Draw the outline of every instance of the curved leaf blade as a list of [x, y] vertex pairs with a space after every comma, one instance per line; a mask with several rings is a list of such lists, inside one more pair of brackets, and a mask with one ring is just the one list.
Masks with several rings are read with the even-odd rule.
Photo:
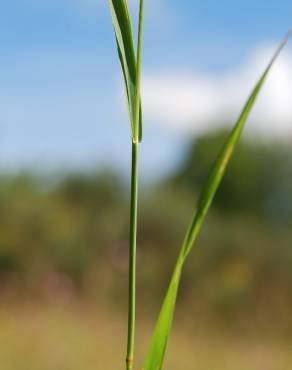
[[262, 87], [269, 73], [272, 66], [291, 35], [290, 31], [281, 44], [272, 58], [266, 69], [254, 88], [228, 138], [218, 156], [203, 188], [199, 197], [197, 208], [193, 216], [182, 246], [169, 286], [167, 293], [162, 306], [146, 358], [144, 365], [143, 370], [161, 370], [162, 368], [168, 340], [173, 318], [179, 284], [184, 263], [188, 255], [192, 249], [202, 225], [214, 198], [236, 146], [240, 138], [246, 122]]
[[[136, 136], [135, 121], [135, 114], [137, 77], [137, 65], [135, 53], [133, 34], [127, 1], [125, 0], [109, 0], [109, 3], [116, 40], [119, 58], [123, 75], [126, 94], [132, 134], [133, 140]], [[142, 114], [141, 103], [140, 101], [139, 118], [139, 137], [142, 138]], [[141, 17], [141, 23], [143, 20]]]

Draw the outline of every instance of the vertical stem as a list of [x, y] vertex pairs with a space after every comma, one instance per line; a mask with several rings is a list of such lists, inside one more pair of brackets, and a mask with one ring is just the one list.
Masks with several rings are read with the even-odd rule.
[[133, 366], [134, 354], [135, 321], [136, 289], [136, 250], [137, 228], [137, 212], [138, 190], [138, 150], [139, 144], [134, 142], [132, 144], [132, 162], [131, 185], [131, 198], [130, 221], [130, 234], [129, 257], [129, 285], [128, 308], [128, 338], [127, 347], [126, 370], [132, 370]]
[[136, 84], [135, 91], [134, 112], [133, 131], [132, 154], [131, 192], [130, 228], [129, 262], [129, 286], [128, 309], [128, 336], [127, 347], [126, 370], [133, 370], [134, 354], [135, 328], [136, 293], [136, 251], [137, 229], [137, 216], [138, 194], [138, 160], [139, 140], [141, 139], [140, 124], [140, 88], [141, 66], [142, 42], [142, 30], [143, 20], [144, 0], [140, 0], [138, 35], [137, 55], [136, 66]]

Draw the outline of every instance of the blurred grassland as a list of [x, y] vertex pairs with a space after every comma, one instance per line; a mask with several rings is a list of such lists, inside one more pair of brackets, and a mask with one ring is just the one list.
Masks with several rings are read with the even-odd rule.
[[[32, 172], [14, 174], [1, 172], [0, 180], [0, 370], [67, 370], [120, 369], [124, 360], [126, 323], [129, 198], [128, 184], [125, 179], [110, 171], [56, 175], [41, 174]], [[165, 370], [288, 370], [292, 368], [292, 158], [291, 139], [265, 142], [245, 138], [240, 144], [220, 189], [194, 251], [186, 265], [179, 296], [174, 332], [171, 338]], [[221, 131], [207, 134], [190, 142], [189, 147], [179, 166], [167, 177], [154, 184], [143, 184], [140, 193], [138, 256], [138, 365], [141, 363], [177, 253], [193, 210], [199, 189], [226, 133]]]
[[[6, 370], [103, 370], [121, 369], [124, 356], [124, 344], [125, 321], [123, 315], [107, 310], [89, 308], [80, 304], [68, 306], [45, 306], [29, 304], [23, 307], [2, 308], [0, 312], [0, 357], [1, 369]], [[179, 326], [177, 320], [175, 325], [168, 352], [165, 369], [172, 370], [182, 369], [189, 370], [197, 369], [202, 370], [214, 369], [219, 370], [256, 370], [260, 369], [271, 370], [289, 370], [292, 366], [291, 340], [284, 340], [270, 336], [237, 335], [222, 331], [208, 330], [200, 330], [192, 331], [185, 322]], [[151, 327], [148, 320], [141, 320], [138, 329], [138, 356], [137, 365], [141, 365], [141, 361], [147, 345]]]

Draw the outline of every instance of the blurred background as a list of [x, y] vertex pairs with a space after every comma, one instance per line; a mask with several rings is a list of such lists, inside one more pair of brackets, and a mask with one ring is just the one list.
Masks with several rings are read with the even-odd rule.
[[[127, 265], [130, 156], [130, 133], [121, 76], [107, 0], [12, 0], [0, 4], [0, 355], [1, 370], [86, 370], [123, 368], [125, 346], [127, 299]], [[143, 78], [144, 140], [141, 145], [138, 271], [138, 320], [137, 369], [141, 365], [165, 290], [201, 186], [216, 155], [247, 96], [279, 42], [291, 25], [292, 3], [288, 1], [233, 1], [146, 0]], [[248, 123], [245, 134], [231, 164], [192, 254], [185, 269], [165, 368], [191, 370], [286, 370], [292, 368], [292, 109], [292, 49], [290, 44], [275, 66]], [[138, 0], [132, 0], [129, 4], [136, 22]]]

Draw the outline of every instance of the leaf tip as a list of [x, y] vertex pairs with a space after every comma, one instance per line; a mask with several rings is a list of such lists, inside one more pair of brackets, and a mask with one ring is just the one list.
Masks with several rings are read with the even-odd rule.
[[292, 35], [292, 28], [290, 28], [287, 32], [283, 40], [282, 45], [285, 46], [288, 42]]
[[292, 28], [288, 30], [288, 31], [282, 40], [275, 53], [269, 64], [267, 69], [265, 73], [265, 76], [267, 73], [271, 68], [275, 61], [278, 57], [288, 42], [290, 38], [292, 35]]

